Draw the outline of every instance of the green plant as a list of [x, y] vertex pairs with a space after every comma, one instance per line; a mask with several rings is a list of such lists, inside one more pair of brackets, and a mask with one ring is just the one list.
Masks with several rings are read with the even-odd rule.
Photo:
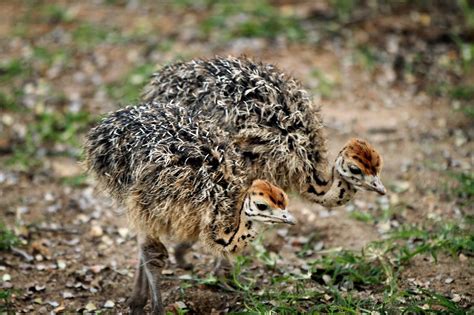
[[357, 0], [331, 0], [330, 2], [336, 13], [338, 20], [342, 22], [347, 22], [350, 18], [355, 7], [357, 6], [358, 2]]
[[56, 112], [45, 112], [37, 115], [36, 123], [31, 125], [30, 132], [39, 137], [39, 141], [42, 142], [63, 143], [75, 145], [79, 145], [77, 136], [80, 132], [85, 130], [87, 126], [89, 126], [92, 121], [90, 114], [87, 112], [80, 112], [76, 113], [68, 112], [64, 113]]
[[370, 213], [362, 211], [355, 210], [351, 212], [350, 213], [350, 217], [356, 220], [368, 223], [372, 223], [376, 221], [375, 220], [374, 216]]
[[79, 174], [81, 175], [66, 177], [62, 178], [61, 180], [64, 185], [77, 187], [84, 186], [87, 180], [87, 175], [83, 174]]
[[[13, 155], [7, 160], [7, 164], [15, 167], [21, 170], [26, 170], [41, 165], [39, 153], [55, 153], [66, 154], [78, 158], [80, 154], [80, 145], [79, 136], [83, 133], [95, 122], [97, 118], [93, 118], [88, 112], [80, 112], [76, 113], [68, 112], [64, 113], [55, 111], [57, 112], [45, 112], [35, 115], [33, 122], [28, 125], [27, 133], [21, 143], [14, 144], [13, 149]], [[56, 151], [55, 146], [59, 144], [64, 145], [65, 150]]]
[[407, 262], [414, 257], [421, 254], [429, 254], [436, 260], [439, 252], [446, 252], [455, 257], [461, 252], [471, 255], [474, 254], [474, 236], [470, 232], [473, 227], [473, 223], [470, 218], [466, 218], [464, 222], [460, 223], [448, 222], [429, 222], [426, 226], [404, 225], [393, 231], [385, 242], [392, 242], [390, 250], [394, 255], [398, 263], [402, 264]]
[[464, 16], [465, 21], [468, 27], [473, 28], [474, 28], [474, 7], [470, 1], [466, 0], [457, 0], [457, 2]]
[[15, 111], [17, 108], [16, 103], [14, 98], [7, 94], [2, 92], [0, 92], [0, 109]]
[[114, 44], [121, 43], [125, 43], [129, 40], [123, 36], [117, 30], [109, 28], [103, 25], [98, 25], [90, 23], [82, 23], [73, 30], [72, 34], [74, 42], [80, 47], [86, 49], [91, 48], [99, 44], [106, 43]]
[[454, 179], [454, 183], [450, 185], [447, 182], [446, 189], [447, 193], [450, 198], [456, 200], [459, 205], [463, 206], [467, 206], [471, 205], [474, 200], [474, 173], [470, 172], [448, 172], [447, 175], [452, 179]]
[[22, 59], [13, 59], [9, 61], [1, 63], [0, 66], [0, 83], [5, 83], [19, 76], [23, 75], [27, 75], [31, 70]]
[[211, 7], [211, 12], [201, 25], [201, 30], [206, 37], [212, 33], [216, 33], [221, 39], [226, 40], [233, 38], [248, 37], [275, 38], [280, 35], [292, 41], [304, 40], [305, 34], [299, 20], [294, 15], [284, 15], [275, 7], [271, 5], [265, 0], [245, 0], [240, 2], [222, 1], [215, 1]]
[[111, 84], [107, 87], [108, 93], [112, 98], [119, 102], [123, 104], [127, 104], [132, 103], [138, 100], [142, 89], [148, 78], [155, 70], [155, 65], [151, 64], [144, 64], [137, 67], [126, 75], [119, 81], [115, 82]]
[[11, 306], [10, 298], [11, 298], [12, 291], [9, 289], [0, 289], [0, 312], [7, 314], [8, 313], [12, 311]]
[[335, 82], [329, 79], [324, 73], [317, 69], [315, 69], [311, 72], [311, 76], [317, 79], [318, 83], [316, 90], [321, 96], [325, 98], [329, 98], [332, 96], [333, 90], [335, 86]]
[[326, 281], [330, 281], [329, 285], [336, 286], [362, 287], [366, 285], [379, 283], [384, 281], [385, 275], [382, 268], [378, 263], [374, 263], [367, 260], [360, 254], [349, 251], [342, 251], [335, 254], [318, 259], [312, 262], [313, 265], [311, 277], [314, 281], [324, 285]]
[[14, 234], [14, 232], [7, 228], [5, 224], [2, 222], [0, 222], [0, 251], [4, 250], [8, 250], [13, 246], [18, 245], [19, 241], [18, 237]]
[[33, 56], [36, 60], [40, 60], [47, 64], [49, 66], [56, 62], [60, 61], [64, 62], [68, 61], [71, 56], [71, 52], [63, 48], [59, 49], [52, 49], [47, 47], [37, 46], [33, 48]]
[[376, 50], [368, 46], [364, 45], [361, 45], [356, 48], [355, 57], [356, 62], [369, 71], [373, 71], [378, 63], [380, 62]]
[[73, 20], [71, 14], [62, 6], [56, 4], [52, 4], [46, 6], [42, 8], [42, 14], [45, 20], [50, 23], [57, 24], [66, 22], [70, 22]]

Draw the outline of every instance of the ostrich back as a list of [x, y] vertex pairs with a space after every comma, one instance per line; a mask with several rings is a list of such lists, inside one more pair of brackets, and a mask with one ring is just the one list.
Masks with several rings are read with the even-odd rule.
[[327, 150], [319, 108], [312, 104], [306, 92], [295, 79], [286, 75], [270, 64], [257, 63], [245, 58], [216, 58], [207, 60], [193, 60], [189, 62], [173, 64], [165, 67], [154, 75], [142, 95], [145, 101], [171, 102], [178, 101], [185, 106], [192, 115], [198, 119], [209, 119], [226, 131], [239, 149], [241, 156], [256, 177], [267, 179], [286, 189], [299, 189], [308, 176], [316, 176], [327, 167]]
[[234, 214], [248, 183], [243, 175], [235, 150], [226, 139], [225, 133], [209, 120], [204, 119], [196, 120], [186, 108], [174, 102], [167, 103], [149, 103], [133, 107], [128, 107], [111, 113], [88, 134], [85, 148], [87, 168], [96, 176], [100, 184], [117, 199], [127, 204], [132, 223], [139, 226], [140, 230], [153, 230], [158, 226], [161, 233], [182, 233], [181, 239], [189, 239], [191, 234], [196, 237], [203, 222], [215, 221], [231, 225], [239, 218]]

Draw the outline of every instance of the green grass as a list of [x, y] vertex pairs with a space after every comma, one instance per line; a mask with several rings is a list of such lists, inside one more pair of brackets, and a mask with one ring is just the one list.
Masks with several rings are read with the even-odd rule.
[[[41, 165], [41, 154], [65, 154], [77, 158], [80, 156], [80, 145], [79, 136], [88, 130], [92, 124], [96, 122], [97, 118], [92, 117], [90, 113], [86, 112], [80, 112], [76, 113], [55, 111], [57, 112], [46, 112], [35, 115], [33, 121], [28, 126], [27, 132], [22, 142], [14, 145], [13, 150], [13, 154], [7, 161], [8, 166], [21, 170], [27, 170]], [[57, 151], [55, 147], [58, 143], [66, 147], [65, 151]], [[47, 151], [40, 151], [40, 148]]]
[[68, 112], [64, 113], [58, 112], [45, 112], [36, 116], [35, 123], [30, 125], [30, 133], [39, 139], [37, 140], [42, 143], [57, 143], [70, 144], [78, 147], [79, 143], [77, 136], [80, 132], [83, 132], [93, 121], [89, 112], [80, 112], [76, 113]]
[[86, 22], [83, 22], [76, 27], [72, 32], [73, 42], [79, 47], [83, 49], [90, 49], [100, 44], [126, 44], [131, 39], [122, 35], [118, 30], [102, 25], [94, 24]]
[[467, 105], [460, 108], [460, 111], [464, 113], [469, 119], [473, 120], [474, 118], [474, 104], [470, 104], [472, 105]]
[[351, 212], [350, 213], [350, 217], [356, 220], [367, 223], [374, 223], [375, 221], [375, 220], [374, 216], [370, 213], [363, 211], [355, 210]]
[[456, 86], [452, 86], [452, 87], [448, 89], [448, 94], [451, 98], [459, 100], [467, 101], [471, 101], [474, 100], [474, 86], [464, 85], [460, 85]]
[[470, 119], [474, 118], [474, 87], [464, 84], [437, 83], [439, 84], [434, 84], [428, 87], [428, 93], [434, 96], [445, 96], [460, 102], [460, 107], [458, 110], [466, 115], [466, 117]]
[[40, 60], [49, 66], [53, 65], [56, 62], [68, 62], [71, 58], [72, 52], [64, 48], [58, 49], [52, 49], [48, 47], [36, 46], [33, 49], [33, 56], [36, 60]]
[[7, 228], [5, 224], [4, 223], [0, 221], [0, 251], [3, 251], [8, 250], [13, 246], [18, 245], [19, 241], [18, 237], [14, 234], [14, 232]]
[[11, 96], [12, 95], [6, 93], [0, 92], [0, 110], [17, 111], [18, 109], [15, 98]]
[[385, 275], [382, 266], [376, 262], [372, 262], [365, 258], [362, 253], [357, 253], [349, 251], [342, 251], [334, 255], [321, 258], [312, 262], [313, 266], [312, 270], [311, 279], [312, 279], [322, 285], [328, 284], [328, 285], [337, 287], [356, 288], [361, 288], [367, 285], [376, 284], [385, 281]]
[[11, 80], [20, 76], [24, 76], [31, 72], [31, 68], [21, 59], [13, 59], [6, 62], [2, 62], [0, 65], [0, 84], [11, 83]]
[[360, 5], [359, 1], [355, 0], [331, 0], [330, 3], [336, 13], [337, 19], [342, 22], [347, 22], [350, 18], [353, 12], [354, 8], [358, 5]]
[[118, 81], [111, 84], [107, 87], [108, 93], [111, 98], [122, 104], [128, 104], [133, 103], [139, 100], [139, 97], [143, 87], [146, 83], [152, 73], [156, 70], [156, 66], [153, 64], [144, 64], [137, 67], [133, 70], [124, 76], [124, 78]]
[[457, 0], [459, 6], [464, 16], [465, 22], [469, 28], [474, 28], [474, 6], [471, 1], [470, 3], [468, 0]]
[[3, 314], [7, 314], [7, 313], [12, 311], [11, 306], [11, 301], [10, 301], [12, 293], [12, 290], [8, 289], [0, 289], [0, 312]]
[[295, 16], [282, 14], [277, 7], [271, 5], [265, 0], [245, 0], [241, 1], [219, 1], [213, 2], [210, 6], [210, 15], [201, 23], [201, 30], [205, 37], [215, 34], [222, 41], [243, 37], [252, 38], [265, 38], [274, 39], [281, 36], [291, 41], [297, 41], [305, 39], [305, 33], [300, 22]]
[[76, 187], [84, 186], [86, 183], [87, 179], [87, 175], [85, 174], [81, 174], [81, 175], [66, 177], [61, 178], [62, 184], [64, 185]]
[[110, 33], [103, 27], [99, 27], [98, 25], [94, 25], [89, 23], [82, 23], [75, 28], [72, 33], [73, 39], [76, 44], [83, 47], [90, 47], [106, 41]]
[[450, 222], [446, 223], [430, 222], [423, 225], [404, 225], [392, 232], [390, 236], [386, 242], [394, 242], [390, 249], [396, 261], [402, 264], [414, 257], [421, 254], [429, 254], [436, 260], [439, 252], [447, 253], [456, 258], [461, 253], [468, 255], [474, 255], [474, 236], [471, 232], [474, 227], [472, 218], [467, 218], [465, 222]]
[[372, 47], [365, 45], [358, 45], [360, 46], [356, 47], [355, 54], [355, 61], [365, 69], [369, 71], [369, 72], [374, 71], [376, 66], [380, 63], [380, 59], [378, 55], [378, 52]]
[[55, 4], [51, 4], [43, 7], [42, 8], [41, 12], [43, 19], [49, 23], [56, 24], [72, 22], [73, 18], [66, 8], [62, 6]]
[[320, 257], [308, 261], [310, 268], [309, 272], [301, 274], [293, 274], [287, 271], [285, 265], [278, 265], [262, 259], [262, 254], [267, 257], [273, 256], [278, 257], [276, 253], [268, 254], [258, 241], [255, 249], [256, 257], [261, 263], [262, 271], [249, 268], [252, 264], [252, 257], [238, 257], [231, 274], [230, 278], [218, 278], [211, 276], [202, 279], [196, 278], [192, 280], [192, 284], [182, 287], [184, 295], [187, 287], [196, 284], [219, 288], [237, 295], [243, 306], [231, 309], [231, 314], [299, 314], [303, 313], [354, 314], [377, 312], [382, 314], [421, 313], [431, 312], [449, 314], [463, 314], [467, 311], [458, 303], [452, 302], [451, 298], [434, 291], [406, 285], [401, 272], [410, 265], [412, 259], [418, 256], [430, 256], [449, 255], [455, 264], [460, 253], [470, 256], [474, 255], [474, 238], [472, 234], [474, 220], [469, 217], [462, 221], [442, 222], [429, 220], [421, 225], [403, 225], [389, 233], [387, 239], [370, 243], [360, 251], [338, 250], [328, 250], [320, 253]]
[[455, 172], [448, 172], [447, 175], [452, 181], [446, 181], [445, 188], [447, 195], [450, 200], [455, 200], [458, 205], [468, 207], [473, 205], [474, 199], [474, 173], [465, 171], [466, 172], [462, 172], [457, 171]]
[[335, 85], [336, 85], [334, 81], [330, 80], [323, 72], [317, 69], [313, 69], [312, 73], [311, 71], [311, 76], [317, 79], [318, 83], [317, 87], [315, 88], [315, 92], [319, 94], [324, 98], [330, 98], [333, 94], [334, 89]]

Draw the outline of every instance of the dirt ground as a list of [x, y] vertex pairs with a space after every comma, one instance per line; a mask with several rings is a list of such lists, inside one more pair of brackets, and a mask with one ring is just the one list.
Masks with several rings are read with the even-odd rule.
[[[175, 60], [218, 55], [245, 55], [278, 65], [280, 69], [298, 78], [314, 96], [314, 102], [321, 104], [332, 158], [350, 137], [362, 137], [373, 143], [384, 159], [382, 178], [390, 193], [382, 197], [360, 191], [348, 205], [330, 210], [308, 203], [291, 193], [290, 208], [300, 223], [292, 228], [281, 227], [267, 232], [263, 242], [268, 251], [278, 254], [277, 269], [286, 271], [305, 270], [306, 261], [319, 255], [317, 251], [303, 258], [295, 254], [308, 242], [316, 243], [319, 251], [343, 249], [360, 250], [368, 243], [383, 239], [390, 230], [401, 224], [421, 224], [427, 220], [448, 221], [474, 215], [472, 204], [463, 204], [449, 193], [457, 185], [445, 172], [472, 173], [474, 128], [471, 120], [458, 109], [463, 103], [444, 94], [430, 93], [429, 87], [439, 82], [460, 82], [474, 84], [471, 70], [461, 76], [450, 72], [445, 65], [459, 58], [459, 52], [452, 43], [441, 39], [443, 26], [435, 27], [439, 12], [390, 11], [383, 19], [380, 15], [371, 16], [366, 22], [353, 25], [348, 22], [337, 34], [321, 32], [318, 41], [291, 41], [284, 38], [234, 37], [220, 38], [216, 30], [203, 38], [197, 30], [205, 15], [205, 10], [197, 5], [187, 8], [161, 3], [133, 1], [86, 1], [82, 2], [2, 1], [0, 5], [0, 59], [3, 63], [18, 58], [27, 61], [32, 70], [22, 78], [14, 77], [2, 82], [1, 91], [21, 90], [21, 112], [1, 107], [0, 172], [0, 218], [21, 240], [12, 249], [0, 252], [1, 285], [12, 292], [4, 304], [4, 311], [33, 313], [92, 311], [127, 312], [126, 299], [130, 294], [137, 257], [134, 233], [128, 229], [124, 209], [113, 204], [107, 196], [96, 189], [92, 179], [83, 178], [77, 143], [63, 142], [50, 138], [35, 144], [34, 155], [41, 163], [26, 167], [9, 163], [28, 133], [38, 114], [50, 111], [86, 112], [95, 117], [122, 106], [128, 96], [125, 85], [139, 92], [149, 72]], [[243, 298], [235, 292], [188, 279], [206, 278], [211, 273], [213, 258], [195, 246], [190, 258], [195, 265], [193, 273], [177, 268], [172, 257], [164, 272], [163, 297], [168, 310], [178, 310], [183, 302], [192, 313], [207, 314], [243, 310]], [[467, 309], [473, 305], [474, 273], [472, 256], [440, 253], [436, 263], [429, 255], [419, 255], [405, 265], [399, 276], [402, 286], [428, 288], [454, 299]], [[312, 21], [331, 8], [326, 2], [278, 1], [276, 7], [282, 12], [297, 12], [299, 17]], [[398, 55], [408, 54], [417, 49], [418, 53], [429, 54], [430, 63], [400, 78], [394, 63]], [[385, 53], [375, 63], [358, 61], [360, 42], [371, 43]], [[354, 211], [372, 214], [380, 213], [385, 206], [394, 209], [387, 220], [363, 221], [354, 219]], [[86, 34], [99, 39], [83, 39], [76, 30], [83, 25], [103, 26], [105, 34]], [[39, 46], [50, 52], [63, 51], [66, 57], [59, 56], [39, 58]], [[255, 258], [250, 264], [250, 270], [265, 270], [265, 265]], [[93, 123], [89, 123], [76, 129], [80, 145], [84, 133]], [[148, 64], [145, 72], [133, 72]], [[34, 129], [41, 134], [47, 134], [47, 129]], [[426, 29], [426, 37], [415, 32]], [[122, 37], [111, 39], [109, 32]], [[424, 28], [427, 17], [433, 20]], [[72, 184], [66, 179], [80, 179]], [[63, 8], [58, 14], [53, 8]]]

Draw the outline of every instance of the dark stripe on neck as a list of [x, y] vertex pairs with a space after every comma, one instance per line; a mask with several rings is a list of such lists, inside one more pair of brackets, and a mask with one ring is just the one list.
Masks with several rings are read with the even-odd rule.
[[326, 186], [329, 182], [324, 180], [319, 177], [319, 175], [316, 175], [315, 177], [315, 181], [318, 186]]
[[339, 195], [339, 199], [342, 199], [344, 196], [345, 190], [343, 187], [340, 191]]
[[314, 189], [313, 185], [310, 184], [309, 188], [308, 188], [307, 192], [310, 193], [314, 194], [318, 196], [322, 196], [326, 193], [325, 191], [319, 192], [317, 192], [315, 188]]
[[246, 199], [247, 201], [248, 195], [247, 193], [244, 198], [244, 202], [242, 204], [241, 208], [239, 212], [239, 217], [238, 224], [237, 228], [233, 234], [230, 238], [228, 242], [227, 242], [223, 239], [218, 239], [214, 241], [224, 247], [226, 247], [230, 245], [238, 232], [240, 228], [242, 212], [244, 208], [245, 204]]

